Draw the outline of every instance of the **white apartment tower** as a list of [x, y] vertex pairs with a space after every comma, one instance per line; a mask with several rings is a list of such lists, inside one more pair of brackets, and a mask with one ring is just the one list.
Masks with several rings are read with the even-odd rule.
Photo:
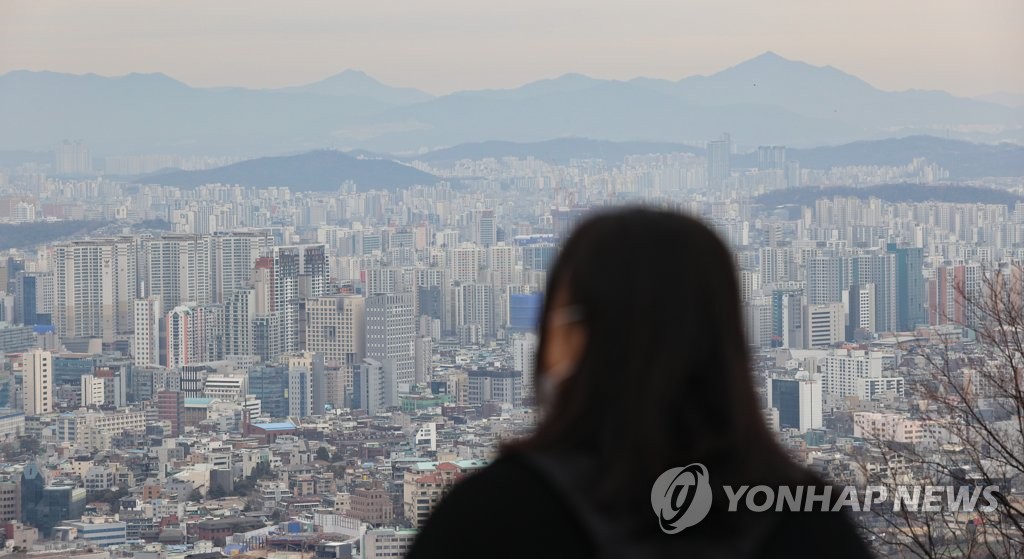
[[882, 379], [883, 363], [883, 354], [879, 352], [871, 352], [863, 350], [832, 350], [819, 364], [821, 371], [824, 393], [840, 398], [858, 395], [858, 381], [865, 379]]
[[269, 247], [273, 246], [273, 238], [267, 230], [242, 230], [226, 234], [213, 235], [211, 242], [212, 258], [211, 264], [212, 286], [213, 291], [212, 298], [214, 302], [221, 303], [228, 301], [232, 292], [246, 285], [251, 280], [253, 267], [256, 261]]
[[136, 296], [136, 245], [132, 238], [122, 237], [114, 239], [94, 239], [68, 242], [55, 246], [53, 253], [54, 281], [54, 299], [53, 320], [57, 334], [63, 338], [86, 337], [99, 337], [108, 342], [114, 341], [119, 334], [127, 333], [133, 325], [134, 303]]
[[490, 274], [490, 280], [492, 285], [498, 288], [502, 288], [517, 282], [516, 281], [515, 267], [516, 261], [515, 247], [502, 242], [488, 248], [488, 266]]
[[451, 274], [450, 277], [453, 282], [476, 283], [479, 279], [481, 270], [485, 262], [485, 253], [483, 249], [478, 246], [468, 243], [464, 243], [456, 248], [450, 248], [448, 252], [448, 262]]
[[170, 309], [187, 302], [194, 302], [198, 304], [209, 304], [212, 298], [210, 237], [205, 235], [179, 234], [166, 234], [160, 237], [147, 240], [143, 245], [143, 256], [146, 260], [147, 279], [146, 284], [150, 294], [160, 297], [164, 308]]

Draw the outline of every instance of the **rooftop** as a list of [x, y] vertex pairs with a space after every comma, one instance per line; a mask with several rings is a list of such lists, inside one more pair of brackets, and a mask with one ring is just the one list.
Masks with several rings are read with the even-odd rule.
[[272, 431], [293, 430], [297, 428], [297, 426], [291, 422], [273, 422], [269, 423], [252, 424], [252, 427], [267, 431]]

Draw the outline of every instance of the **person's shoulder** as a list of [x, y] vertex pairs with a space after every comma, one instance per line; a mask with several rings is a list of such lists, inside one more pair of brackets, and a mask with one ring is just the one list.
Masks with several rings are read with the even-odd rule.
[[[502, 456], [481, 470], [467, 474], [456, 483], [431, 514], [413, 546], [409, 556], [414, 558], [442, 556], [453, 557], [472, 557], [482, 549], [490, 549], [493, 557], [526, 556], [528, 549], [515, 549], [518, 544], [507, 540], [509, 527], [527, 527], [534, 537], [561, 542], [585, 550], [585, 537], [575, 524], [567, 507], [536, 472], [516, 456]], [[563, 557], [574, 557], [573, 548], [555, 545], [550, 554], [540, 556]], [[504, 539], [507, 543], [500, 549], [494, 549], [494, 542]]]
[[793, 557], [809, 556], [820, 556], [823, 550], [827, 550], [830, 557], [854, 559], [867, 559], [873, 556], [859, 533], [853, 520], [846, 511], [827, 512], [815, 511], [787, 512], [779, 513], [777, 526], [765, 543], [766, 557], [785, 555]]
[[477, 502], [492, 499], [499, 499], [503, 501], [502, 506], [507, 506], [512, 502], [521, 500], [525, 497], [524, 492], [531, 494], [543, 491], [547, 489], [543, 484], [538, 484], [537, 474], [519, 459], [514, 456], [501, 456], [480, 470], [465, 474], [453, 487], [446, 500], [467, 501]]

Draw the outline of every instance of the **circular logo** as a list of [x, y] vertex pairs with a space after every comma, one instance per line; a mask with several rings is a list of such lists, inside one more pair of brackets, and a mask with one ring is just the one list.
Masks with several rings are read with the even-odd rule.
[[683, 467], [671, 468], [660, 475], [653, 485], [651, 496], [652, 507], [659, 520], [660, 527], [667, 534], [677, 533], [702, 521], [710, 510], [712, 498], [707, 469], [701, 463], [694, 463]]

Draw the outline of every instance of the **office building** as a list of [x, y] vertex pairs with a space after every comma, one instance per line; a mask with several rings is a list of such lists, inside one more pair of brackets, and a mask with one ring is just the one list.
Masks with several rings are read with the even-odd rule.
[[53, 274], [40, 272], [29, 272], [21, 271], [16, 274], [12, 282], [14, 286], [14, 308], [13, 323], [31, 326], [50, 324], [53, 304]]
[[821, 379], [802, 370], [793, 378], [770, 378], [766, 384], [768, 392], [767, 397], [771, 407], [778, 410], [779, 424], [780, 429], [795, 429], [802, 433], [810, 429], [818, 429], [822, 427], [822, 386]]
[[397, 402], [397, 394], [393, 376], [387, 368], [378, 360], [371, 358], [365, 358], [356, 368], [354, 375], [352, 404], [353, 408], [365, 410], [371, 416], [383, 411], [390, 406], [394, 406]]
[[832, 303], [828, 304], [809, 304], [805, 306], [803, 325], [805, 348], [824, 347], [830, 346], [845, 339], [845, 311], [842, 303]]
[[163, 390], [156, 393], [156, 397], [157, 417], [162, 421], [166, 421], [170, 426], [170, 431], [166, 434], [170, 437], [176, 437], [184, 433], [184, 404], [185, 394], [180, 391], [175, 391]]
[[86, 516], [76, 521], [65, 521], [63, 525], [76, 529], [78, 539], [83, 540], [91, 544], [102, 547], [113, 545], [124, 545], [127, 541], [127, 524], [109, 516]]
[[84, 407], [96, 407], [104, 405], [105, 394], [104, 380], [93, 375], [83, 375], [80, 380], [80, 385], [81, 397], [80, 404]]
[[288, 392], [289, 384], [288, 368], [280, 366], [261, 365], [250, 371], [248, 377], [248, 393], [261, 401], [261, 416], [271, 418], [283, 418], [288, 416], [289, 412]]
[[53, 392], [54, 382], [53, 359], [51, 352], [37, 349], [23, 354], [22, 378], [23, 396], [23, 410], [26, 416], [35, 416], [51, 413], [54, 409]]
[[512, 406], [518, 406], [522, 404], [523, 392], [523, 373], [512, 369], [483, 369], [468, 372], [468, 404], [473, 405], [479, 405], [488, 403], [497, 404], [506, 404]]
[[366, 299], [357, 295], [337, 295], [328, 297], [310, 299], [305, 302], [306, 321], [305, 350], [323, 355], [325, 362], [330, 365], [353, 365], [359, 363], [365, 355]]
[[414, 342], [415, 332], [414, 302], [412, 293], [373, 295], [365, 299], [365, 356], [381, 363], [382, 367], [394, 375], [393, 381], [396, 386], [409, 385], [415, 381], [414, 359], [415, 355]]
[[494, 209], [482, 209], [473, 211], [474, 236], [473, 240], [478, 246], [485, 247], [491, 247], [498, 242], [495, 215]]
[[925, 308], [926, 289], [923, 273], [923, 249], [918, 247], [910, 247], [900, 246], [895, 243], [889, 243], [886, 250], [895, 255], [896, 275], [896, 329], [903, 331], [910, 331], [918, 326], [927, 324], [927, 316]]
[[874, 327], [876, 323], [875, 312], [876, 297], [874, 284], [868, 283], [863, 285], [857, 284], [851, 285], [847, 297], [847, 315], [846, 340], [853, 341], [868, 337], [874, 333]]

